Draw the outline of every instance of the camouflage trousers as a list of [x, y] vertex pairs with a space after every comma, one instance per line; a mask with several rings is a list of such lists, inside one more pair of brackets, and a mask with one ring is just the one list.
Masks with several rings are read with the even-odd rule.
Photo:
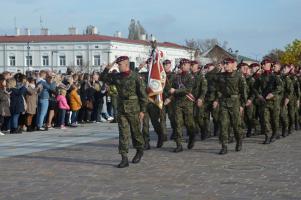
[[239, 110], [239, 103], [237, 103], [237, 106], [229, 107], [221, 105], [220, 107], [219, 114], [220, 131], [220, 135], [219, 138], [222, 145], [226, 145], [228, 143], [229, 139], [229, 131], [232, 128], [234, 136], [236, 140], [236, 141], [240, 141], [242, 139], [242, 135], [240, 127], [241, 121], [241, 116]]
[[288, 131], [291, 132], [294, 128], [295, 125], [296, 127], [298, 120], [299, 122], [299, 114], [297, 108], [297, 102], [296, 98], [291, 98], [288, 104], [288, 112], [289, 120]]
[[193, 115], [193, 102], [187, 100], [187, 101], [177, 103], [176, 101], [174, 106], [175, 110], [175, 126], [176, 142], [177, 144], [181, 144], [184, 140], [183, 135], [183, 129], [184, 125], [186, 127], [188, 136], [193, 137], [194, 137], [195, 133], [195, 125]]
[[205, 126], [205, 106], [199, 107], [195, 105], [194, 108], [194, 114], [195, 128], [195, 132], [196, 134], [201, 133], [201, 139], [206, 139], [208, 136], [208, 127]]
[[[164, 107], [165, 111], [165, 116], [164, 118], [165, 120], [166, 121], [166, 113], [167, 113], [170, 123], [172, 130], [172, 135], [175, 135], [175, 127], [176, 129], [175, 120], [175, 114], [174, 103], [173, 101], [171, 102], [166, 106]], [[167, 123], [165, 122], [165, 124]]]
[[156, 105], [152, 103], [148, 103], [147, 107], [147, 111], [145, 114], [142, 125], [142, 131], [145, 143], [150, 141], [149, 126], [149, 122], [150, 120], [152, 124], [154, 128], [154, 129], [158, 136], [165, 138], [167, 134], [166, 127], [166, 121], [165, 116], [166, 118], [164, 107], [162, 110]]
[[278, 100], [269, 100], [271, 101], [267, 101], [264, 105], [261, 105], [260, 109], [261, 113], [260, 117], [261, 129], [262, 134], [266, 135], [268, 137], [275, 136], [277, 133], [279, 127], [280, 113], [280, 108]]
[[142, 150], [144, 146], [144, 140], [142, 134], [140, 130], [140, 124], [139, 115], [138, 113], [128, 114], [124, 114], [118, 113], [117, 120], [118, 120], [119, 136], [119, 153], [123, 155], [128, 153], [130, 136], [131, 136], [133, 147], [138, 150]]
[[280, 123], [282, 130], [282, 134], [285, 134], [288, 130], [289, 119], [288, 112], [288, 108], [287, 104], [286, 106], [282, 104], [281, 106], [280, 104]]
[[204, 131], [206, 131], [205, 135], [210, 136], [212, 135], [210, 129], [210, 116], [212, 116], [213, 120], [213, 134], [215, 137], [218, 133], [219, 125], [219, 107], [218, 107], [214, 109], [213, 106], [213, 101], [206, 101], [205, 99], [204, 110]]

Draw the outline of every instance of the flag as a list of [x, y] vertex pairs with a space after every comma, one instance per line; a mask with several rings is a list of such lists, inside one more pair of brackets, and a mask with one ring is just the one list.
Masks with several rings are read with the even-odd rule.
[[151, 57], [150, 70], [149, 68], [148, 80], [147, 91], [149, 100], [159, 107], [161, 110], [163, 107], [163, 90], [165, 86], [166, 78], [166, 74], [161, 61], [163, 56], [163, 52], [159, 51], [157, 48], [153, 50]]

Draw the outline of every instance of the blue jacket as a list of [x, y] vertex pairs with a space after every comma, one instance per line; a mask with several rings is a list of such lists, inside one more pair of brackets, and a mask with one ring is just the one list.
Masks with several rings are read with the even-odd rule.
[[10, 110], [11, 114], [19, 114], [23, 112], [25, 112], [25, 107], [23, 95], [25, 95], [27, 91], [26, 87], [24, 86], [22, 86], [22, 87], [18, 89], [16, 88], [11, 88], [10, 91], [11, 92], [10, 97]]
[[50, 91], [56, 90], [55, 89], [56, 86], [55, 83], [49, 83], [44, 80], [42, 80], [38, 82], [37, 85], [42, 85], [43, 87], [42, 91], [40, 92], [38, 97], [40, 98], [38, 99], [49, 99], [50, 95]]

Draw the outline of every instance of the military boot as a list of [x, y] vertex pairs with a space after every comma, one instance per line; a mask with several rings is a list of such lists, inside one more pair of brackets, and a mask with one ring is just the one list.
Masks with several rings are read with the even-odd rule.
[[241, 139], [237, 141], [235, 150], [238, 152], [242, 150], [242, 139]]
[[282, 128], [282, 137], [286, 137], [287, 135], [286, 130], [283, 126]]
[[133, 159], [132, 162], [133, 163], [135, 164], [140, 162], [141, 159], [143, 155], [143, 150], [139, 150], [141, 149], [137, 150], [136, 154]]
[[161, 148], [163, 145], [163, 138], [162, 134], [160, 134], [158, 135], [157, 148]]
[[194, 147], [195, 141], [195, 135], [193, 134], [189, 136], [189, 139], [187, 147], [188, 149], [192, 149]]
[[265, 139], [263, 143], [264, 144], [270, 144], [270, 140], [268, 136], [266, 135], [265, 134]]
[[128, 158], [127, 155], [122, 155], [122, 159], [120, 163], [121, 164], [118, 164], [117, 168], [124, 168], [129, 166]]
[[145, 141], [144, 148], [144, 150], [150, 150], [151, 148], [149, 141]]
[[173, 152], [178, 153], [183, 151], [183, 149], [182, 144], [178, 144], [177, 142], [177, 146], [173, 151]]
[[247, 138], [251, 137], [252, 129], [250, 128], [248, 128], [246, 135]]
[[224, 155], [228, 153], [227, 149], [227, 145], [222, 145], [222, 148], [219, 153], [220, 155]]

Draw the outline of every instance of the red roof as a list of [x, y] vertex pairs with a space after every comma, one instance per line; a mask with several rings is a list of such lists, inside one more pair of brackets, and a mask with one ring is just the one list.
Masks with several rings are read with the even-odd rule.
[[[18, 36], [0, 36], [0, 43], [25, 43], [30, 42], [32, 43], [37, 42], [35, 43], [44, 42], [90, 42], [107, 41], [111, 41], [127, 43], [133, 44], [150, 45], [150, 42], [142, 40], [131, 40], [129, 39], [116, 37], [100, 35], [31, 35], [29, 36], [25, 35], [22, 35]], [[163, 47], [178, 48], [186, 49], [187, 47], [173, 43], [168, 42], [164, 42], [162, 43], [158, 43], [158, 45]]]

